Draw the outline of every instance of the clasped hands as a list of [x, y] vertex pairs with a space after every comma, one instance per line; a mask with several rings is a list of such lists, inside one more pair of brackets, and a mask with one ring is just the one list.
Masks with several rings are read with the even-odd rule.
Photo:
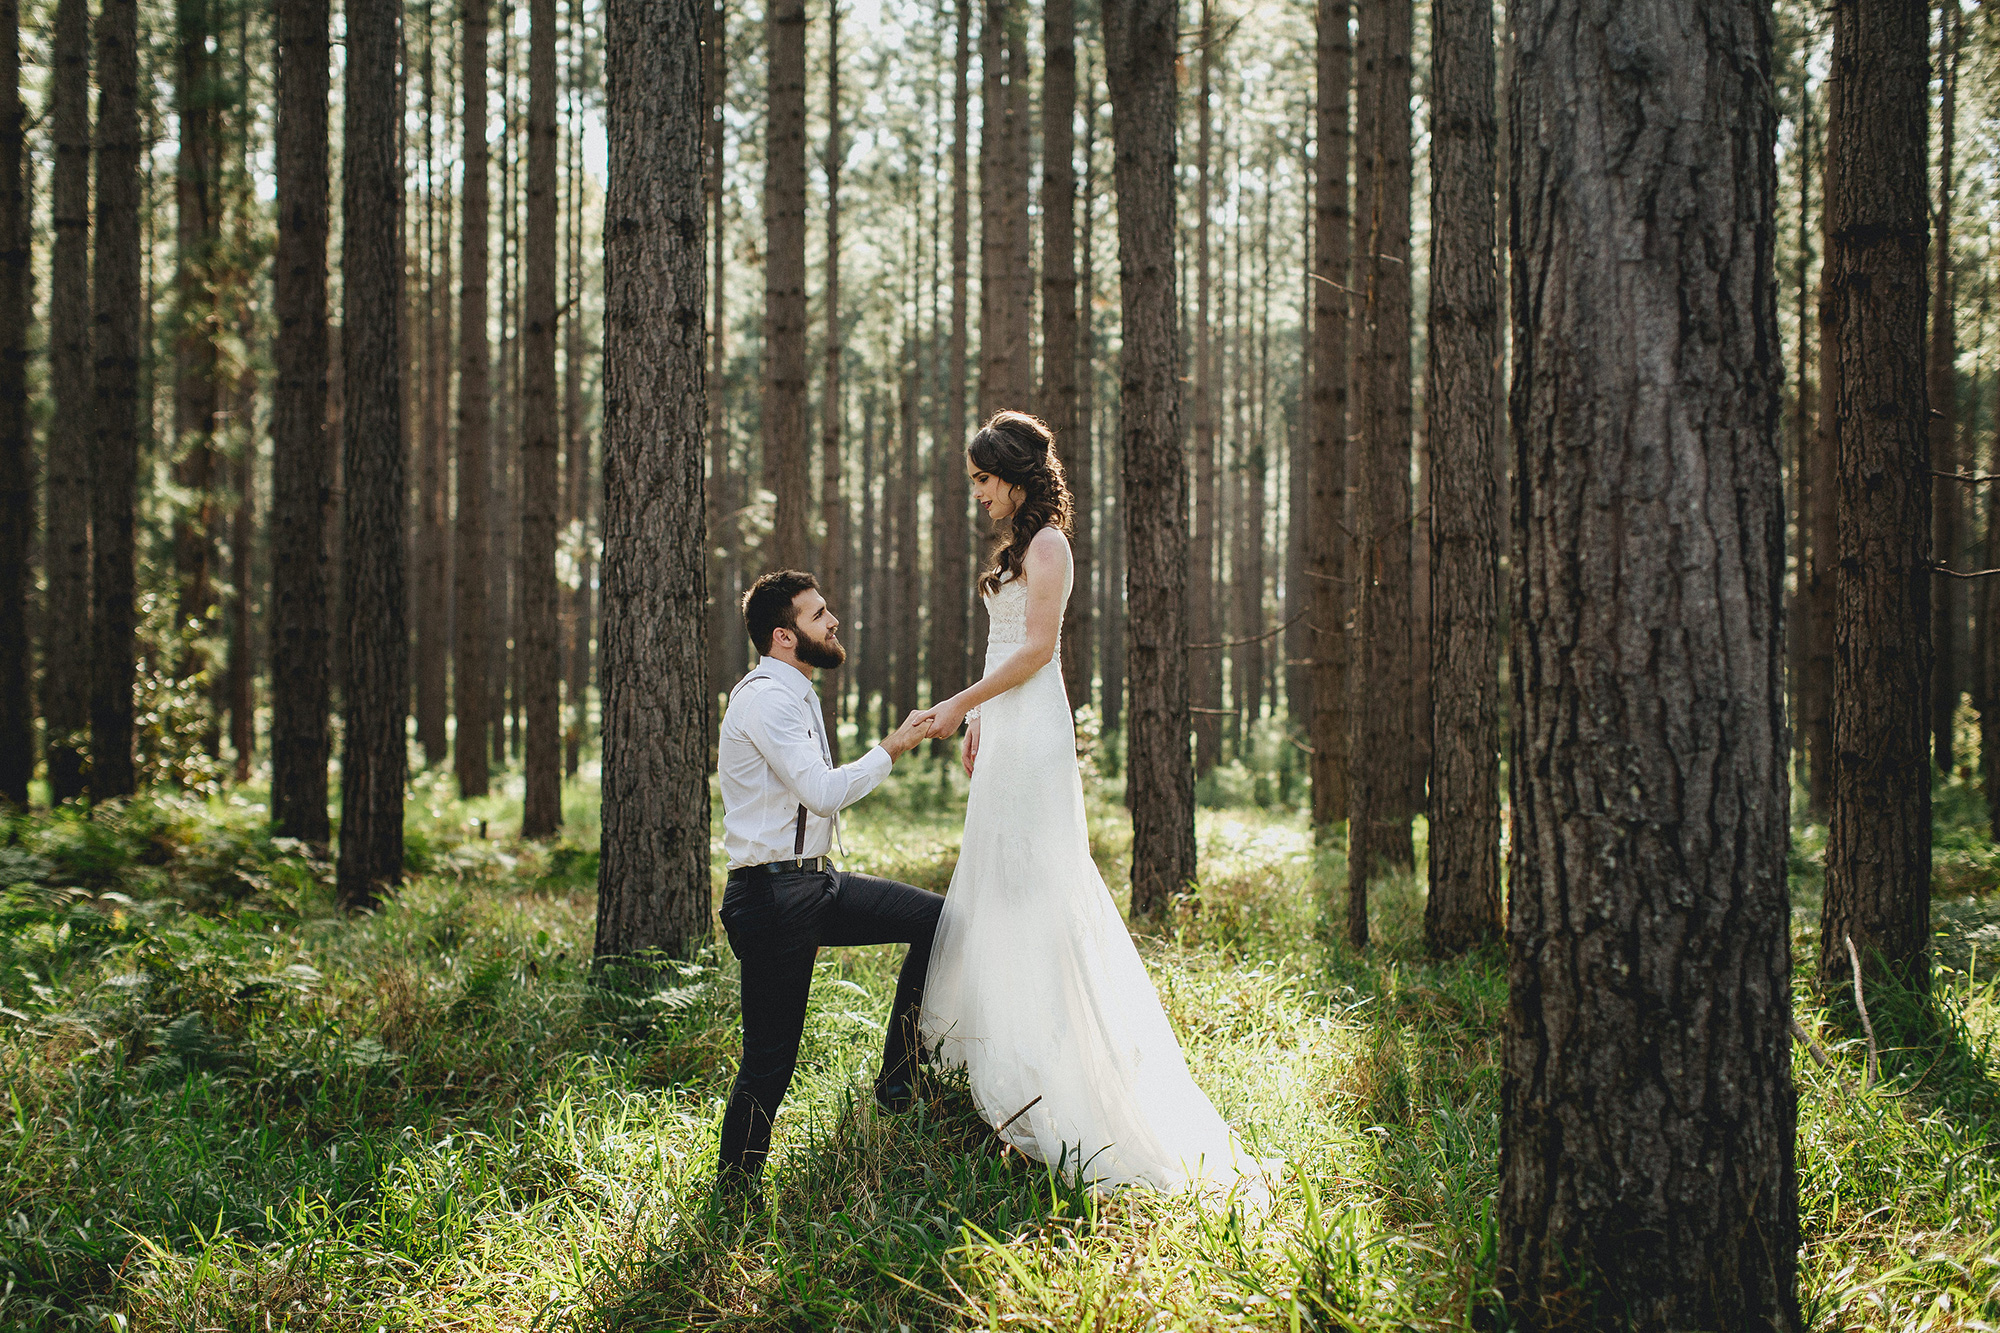
[[926, 739], [937, 739], [955, 735], [964, 721], [966, 708], [950, 700], [929, 708], [910, 712], [903, 721], [881, 744], [894, 757], [899, 757]]

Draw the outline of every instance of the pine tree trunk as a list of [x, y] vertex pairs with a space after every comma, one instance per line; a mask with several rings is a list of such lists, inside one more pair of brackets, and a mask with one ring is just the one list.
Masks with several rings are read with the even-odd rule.
[[1794, 583], [1787, 614], [1787, 668], [1788, 714], [1792, 735], [1794, 781], [1810, 789], [1810, 750], [1805, 716], [1811, 624], [1810, 581], [1812, 535], [1810, 517], [1815, 488], [1823, 483], [1814, 469], [1814, 427], [1817, 408], [1812, 380], [1811, 227], [1811, 182], [1814, 147], [1812, 103], [1805, 63], [1802, 59], [1798, 95], [1801, 109], [1798, 123], [1799, 185], [1796, 242], [1797, 259], [1795, 316], [1797, 333], [1793, 431], [1791, 444]]
[[1425, 433], [1431, 444], [1431, 622], [1427, 645], [1434, 691], [1425, 941], [1433, 955], [1452, 955], [1498, 935], [1503, 923], [1499, 872], [1497, 547], [1492, 366], [1499, 350], [1494, 174], [1495, 124], [1492, 7], [1484, 0], [1436, 0], [1432, 34], [1431, 247]]
[[1103, 587], [1105, 607], [1102, 632], [1104, 660], [1103, 674], [1104, 732], [1117, 734], [1126, 727], [1127, 664], [1128, 530], [1123, 467], [1123, 449], [1118, 429], [1105, 432], [1104, 474], [1109, 490], [1106, 520], [1099, 530], [1105, 535], [1106, 559]]
[[1830, 147], [1825, 180], [1829, 243], [1822, 274], [1835, 305], [1821, 336], [1838, 366], [1837, 396], [1827, 401], [1838, 420], [1838, 562], [1835, 578], [1832, 801], [1819, 958], [1819, 984], [1829, 996], [1846, 992], [1851, 971], [1845, 945], [1850, 937], [1870, 975], [1890, 974], [1919, 989], [1927, 987], [1931, 842], [1930, 741], [1932, 532], [1924, 356], [1928, 45], [1926, 8], [1841, 0], [1835, 5]]
[[[1195, 262], [1196, 274], [1194, 433], [1194, 490], [1187, 593], [1187, 636], [1190, 643], [1209, 644], [1217, 641], [1216, 553], [1218, 492], [1211, 250], [1212, 76], [1214, 35], [1209, 3], [1201, 0], [1198, 48]], [[1206, 773], [1218, 762], [1221, 736], [1219, 651], [1209, 648], [1195, 651], [1188, 662], [1196, 774]]]
[[1079, 693], [1070, 694], [1073, 701], [1088, 702], [1091, 684], [1109, 664], [1103, 648], [1101, 608], [1104, 552], [1111, 539], [1103, 521], [1104, 510], [1095, 413], [1096, 335], [1094, 321], [1096, 278], [1094, 255], [1097, 185], [1095, 72], [1086, 64], [1082, 102], [1084, 175], [1082, 188], [1076, 308], [1075, 404], [1072, 455], [1065, 460], [1078, 512], [1077, 535], [1072, 541], [1076, 588], [1064, 614], [1065, 661], [1081, 660]]
[[945, 361], [945, 407], [947, 426], [934, 476], [934, 521], [929, 663], [933, 698], [950, 698], [967, 684], [969, 603], [972, 593], [968, 484], [963, 465], [963, 450], [968, 441], [966, 387], [969, 347], [969, 296], [970, 200], [969, 196], [970, 14], [974, 0], [957, 0], [953, 106], [951, 258], [952, 315]]
[[399, 136], [403, 93], [398, 62], [400, 11], [398, 0], [350, 0], [344, 97], [342, 233], [343, 511], [342, 604], [347, 670], [343, 684], [342, 819], [336, 876], [338, 897], [348, 908], [368, 908], [402, 880], [408, 665], [403, 514], [407, 503], [401, 423], [402, 171]]
[[1838, 302], [1830, 280], [1834, 222], [1829, 204], [1833, 165], [1839, 149], [1839, 127], [1834, 111], [1838, 94], [1839, 70], [1830, 69], [1822, 90], [1828, 112], [1822, 148], [1821, 261], [1818, 308], [1820, 336], [1819, 417], [1811, 445], [1810, 475], [1815, 479], [1808, 493], [1806, 519], [1809, 547], [1806, 596], [1802, 599], [1807, 617], [1806, 670], [1800, 716], [1806, 733], [1809, 768], [1809, 817], [1822, 822], [1830, 820], [1835, 762], [1832, 728], [1834, 677], [1836, 583], [1839, 560], [1838, 495], [1840, 355], [1832, 337]]
[[[887, 472], [894, 477], [890, 520], [894, 535], [894, 567], [890, 582], [895, 643], [892, 717], [897, 721], [919, 706], [919, 591], [923, 585], [915, 502], [920, 480], [918, 469], [918, 356], [914, 312], [904, 339], [901, 363], [906, 368], [900, 384], [899, 440], [897, 462]], [[913, 292], [909, 307], [913, 313], [916, 307]]]
[[606, 13], [608, 181], [605, 215], [604, 611], [602, 627], [603, 831], [595, 953], [598, 959], [633, 958], [650, 950], [686, 958], [708, 937], [711, 917], [706, 717], [702, 470], [705, 217], [702, 191], [701, 0], [610, 0]]
[[1006, 335], [1009, 390], [1007, 406], [1036, 411], [1032, 328], [1036, 284], [1030, 216], [1030, 198], [1032, 167], [1029, 53], [1026, 3], [1009, 3], [1004, 32], [1008, 81], [1005, 135], [1007, 253], [1010, 260], [1003, 273], [1007, 280]]
[[981, 220], [980, 231], [980, 367], [977, 414], [982, 423], [1000, 409], [1024, 406], [1012, 400], [1007, 330], [1012, 265], [1020, 260], [1009, 251], [1010, 236], [1007, 218], [1009, 173], [1006, 159], [1010, 140], [1007, 131], [1008, 98], [1005, 31], [1012, 0], [984, 0], [979, 38], [982, 79], [982, 117], [979, 159]]
[[1356, 484], [1352, 510], [1355, 545], [1355, 651], [1350, 678], [1349, 858], [1348, 938], [1358, 948], [1368, 943], [1367, 886], [1382, 871], [1407, 868], [1413, 863], [1408, 797], [1409, 738], [1413, 728], [1411, 649], [1411, 536], [1409, 318], [1410, 55], [1412, 12], [1410, 0], [1362, 0], [1358, 29], [1357, 138], [1366, 148], [1356, 187], [1357, 237], [1362, 239], [1355, 277], [1361, 328], [1354, 359]]
[[1349, 104], [1352, 58], [1348, 0], [1319, 0], [1317, 14], [1316, 168], [1314, 194], [1311, 374], [1304, 567], [1310, 609], [1305, 619], [1311, 667], [1309, 687], [1313, 825], [1322, 838], [1349, 810], [1349, 615], [1353, 602], [1348, 509], [1349, 269], [1352, 218], [1349, 207]]
[[42, 712], [52, 806], [83, 795], [89, 730], [92, 647], [90, 521], [92, 498], [90, 467], [92, 410], [89, 181], [91, 140], [88, 102], [90, 75], [88, 0], [59, 0], [54, 14], [53, 67], [48, 96], [54, 163], [50, 188], [53, 231], [48, 329], [48, 377], [53, 410], [48, 430], [44, 546], [46, 609], [42, 687]]
[[585, 430], [583, 384], [585, 355], [581, 309], [583, 293], [583, 199], [584, 191], [582, 101], [584, 84], [582, 0], [569, 0], [572, 52], [569, 66], [571, 93], [565, 250], [566, 317], [563, 335], [563, 433], [567, 476], [565, 484], [569, 517], [576, 535], [577, 583], [571, 595], [566, 652], [564, 767], [567, 778], [578, 773], [583, 738], [588, 724], [588, 694], [592, 596], [591, 528], [593, 491], [589, 436]]
[[1131, 915], [1158, 919], [1197, 876], [1186, 646], [1187, 476], [1180, 430], [1180, 355], [1176, 327], [1175, 225], [1176, 7], [1167, 0], [1107, 0], [1103, 13], [1115, 151], [1122, 309], [1120, 444], [1124, 485], [1121, 506], [1129, 547], [1129, 653], [1131, 696], [1127, 769], [1133, 824]]
[[1791, 1057], [1782, 606], [1784, 524], [1779, 466], [1773, 140], [1768, 9], [1753, 3], [1671, 4], [1640, 32], [1617, 10], [1565, 0], [1530, 0], [1509, 13], [1519, 44], [1512, 121], [1537, 128], [1514, 145], [1514, 437], [1520, 466], [1512, 671], [1515, 736], [1508, 1019], [1504, 1041], [1499, 1280], [1517, 1328], [1799, 1329]]
[[327, 247], [329, 224], [329, 6], [326, 0], [305, 0], [282, 8], [278, 20], [277, 241], [273, 295], [277, 322], [274, 356], [272, 515], [270, 521], [272, 603], [270, 632], [272, 819], [274, 832], [324, 849], [329, 839], [328, 792], [329, 625], [326, 514], [333, 479], [328, 425], [329, 341], [327, 298]]
[[[175, 109], [179, 127], [175, 173], [176, 235], [173, 432], [170, 454], [175, 483], [187, 496], [174, 515], [174, 542], [177, 571], [177, 618], [184, 631], [198, 622], [206, 634], [212, 611], [216, 474], [215, 425], [218, 401], [212, 266], [219, 242], [216, 181], [217, 79], [208, 60], [211, 26], [208, 0], [176, 0], [176, 66]], [[189, 642], [172, 668], [178, 677], [188, 678], [207, 668], [206, 654], [197, 642]]]
[[436, 37], [428, 0], [424, 9], [424, 51], [421, 59], [425, 232], [419, 244], [424, 280], [421, 304], [424, 375], [417, 395], [421, 424], [414, 433], [420, 458], [416, 566], [416, 721], [426, 769], [443, 763], [449, 750], [447, 641], [450, 620], [448, 523], [449, 447], [446, 434], [446, 405], [449, 397], [450, 317], [449, 311], [451, 191], [441, 183], [435, 131]]
[[1313, 310], [1318, 297], [1314, 222], [1317, 185], [1310, 147], [1311, 135], [1304, 135], [1299, 162], [1304, 187], [1301, 202], [1301, 272], [1304, 282], [1299, 308], [1300, 329], [1298, 402], [1288, 424], [1284, 470], [1285, 477], [1284, 562], [1283, 566], [1285, 630], [1281, 640], [1285, 705], [1291, 733], [1308, 732], [1314, 722], [1310, 687], [1313, 631], [1305, 615], [1313, 604], [1314, 591], [1306, 574], [1310, 480], [1308, 467], [1314, 430], [1315, 350], [1317, 336]]
[[1054, 433], [1074, 505], [1072, 543], [1073, 585], [1064, 616], [1060, 653], [1067, 696], [1072, 710], [1089, 704], [1092, 669], [1089, 648], [1090, 568], [1090, 490], [1088, 438], [1079, 431], [1077, 338], [1078, 298], [1075, 246], [1075, 146], [1076, 68], [1074, 0], [1049, 0], [1044, 7], [1042, 242], [1042, 386], [1038, 401], [1042, 415]]
[[456, 720], [454, 758], [459, 794], [467, 798], [488, 794], [491, 729], [489, 583], [493, 551], [489, 520], [492, 462], [488, 273], [489, 225], [487, 87], [490, 0], [465, 0], [463, 9], [461, 263], [459, 329], [459, 384], [456, 460], [457, 493], [454, 538], [453, 704]]
[[[1933, 281], [1928, 377], [1929, 416], [1927, 434], [1931, 469], [1956, 474], [1956, 345], [1954, 319], [1951, 227], [1954, 196], [1953, 165], [1959, 37], [1963, 20], [1946, 18], [1939, 61], [1941, 72], [1939, 163], [1940, 176], [1930, 264]], [[1933, 761], [1940, 773], [1949, 775], [1953, 768], [1953, 724], [1960, 693], [1957, 669], [1960, 611], [1957, 590], [1947, 576], [1938, 576], [1932, 587], [1933, 660], [1931, 729]], [[1932, 517], [1935, 559], [1947, 568], [1957, 565], [1961, 483], [1932, 483]], [[1941, 15], [1958, 13], [1941, 6]]]
[[768, 139], [765, 182], [767, 383], [763, 409], [765, 486], [775, 495], [774, 526], [763, 561], [768, 569], [811, 569], [813, 557], [807, 517], [810, 503], [807, 391], [805, 262], [806, 120], [805, 58], [807, 17], [803, 0], [775, 0], [769, 11]]
[[[821, 506], [824, 534], [817, 574], [827, 595], [837, 597], [843, 575], [845, 497], [842, 484], [841, 422], [841, 366], [842, 344], [839, 316], [839, 206], [840, 170], [844, 152], [840, 138], [838, 0], [829, 6], [827, 107], [828, 133], [824, 161], [827, 189], [826, 227], [825, 334], [821, 456]], [[846, 683], [839, 669], [823, 673], [819, 687], [824, 733], [835, 763], [840, 762], [839, 701]]]
[[91, 672], [91, 797], [98, 801], [131, 794], [135, 788], [133, 747], [136, 628], [134, 514], [140, 431], [141, 283], [139, 209], [141, 195], [136, 0], [103, 0], [97, 24], [98, 105], [95, 257], [93, 267], [93, 390], [95, 404], [92, 455], [93, 658]]
[[556, 0], [531, 0], [522, 351], [521, 472], [521, 573], [519, 654], [525, 727], [523, 837], [550, 838], [561, 825], [562, 737], [560, 718], [561, 657], [556, 560], [560, 414], [557, 393], [557, 233]]
[[711, 704], [723, 698], [735, 681], [733, 667], [744, 636], [737, 601], [737, 573], [741, 526], [734, 513], [743, 500], [738, 494], [739, 483], [747, 490], [747, 480], [731, 474], [727, 413], [726, 349], [727, 335], [725, 270], [728, 244], [725, 229], [725, 184], [726, 12], [721, 0], [704, 8], [704, 41], [708, 59], [704, 67], [705, 183], [711, 210], [713, 272], [708, 285], [713, 306], [708, 325], [709, 357], [707, 388], [708, 436], [707, 505], [711, 579], [709, 661]]
[[35, 526], [35, 485], [27, 399], [28, 324], [32, 302], [31, 240], [23, 107], [20, 97], [20, 14], [18, 0], [0, 0], [0, 28], [9, 46], [0, 55], [0, 800], [25, 811], [34, 767], [33, 712], [30, 684], [28, 609], [31, 582], [30, 549]]

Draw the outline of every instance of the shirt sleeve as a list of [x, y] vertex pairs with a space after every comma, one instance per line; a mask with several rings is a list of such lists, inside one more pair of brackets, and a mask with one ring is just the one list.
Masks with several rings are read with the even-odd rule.
[[799, 701], [778, 688], [767, 688], [760, 693], [746, 721], [745, 732], [783, 786], [814, 815], [825, 819], [865, 796], [885, 778], [894, 764], [890, 756], [878, 745], [852, 763], [838, 768], [830, 767], [820, 749], [820, 742], [808, 727]]

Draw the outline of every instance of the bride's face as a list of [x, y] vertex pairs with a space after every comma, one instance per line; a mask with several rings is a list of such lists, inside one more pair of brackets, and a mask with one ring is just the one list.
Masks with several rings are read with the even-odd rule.
[[994, 521], [1009, 519], [1018, 508], [1025, 494], [1021, 487], [1008, 483], [981, 469], [968, 458], [967, 467], [974, 498]]

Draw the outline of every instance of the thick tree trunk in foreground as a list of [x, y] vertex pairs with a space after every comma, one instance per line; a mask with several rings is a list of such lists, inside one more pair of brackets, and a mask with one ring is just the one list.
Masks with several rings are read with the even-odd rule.
[[343, 681], [342, 820], [336, 876], [339, 899], [348, 908], [368, 907], [401, 880], [409, 665], [405, 579], [405, 483], [401, 417], [402, 167], [400, 152], [400, 7], [396, 0], [348, 0], [347, 59], [344, 89], [343, 160], [342, 458], [343, 468], [342, 602], [346, 669]]
[[491, 420], [488, 272], [489, 157], [486, 120], [489, 0], [466, 0], [463, 11], [462, 100], [462, 195], [457, 486], [454, 549], [453, 707], [456, 720], [454, 759], [460, 797], [483, 796], [489, 791], [489, 736], [493, 712], [489, 682], [490, 631], [489, 627]]
[[1581, 0], [1531, 0], [1512, 14], [1518, 45], [1512, 123], [1539, 128], [1514, 146], [1514, 382], [1511, 411], [1518, 465], [1512, 673], [1515, 739], [1508, 1018], [1504, 1047], [1499, 1282], [1522, 1328], [1799, 1329], [1786, 880], [1787, 803], [1781, 619], [1784, 532], [1779, 455], [1769, 8], [1752, 3], [1672, 4], [1639, 40], [1611, 8]]
[[1425, 434], [1431, 445], [1431, 625], [1427, 650], [1434, 689], [1429, 834], [1429, 892], [1425, 912], [1425, 944], [1436, 955], [1454, 954], [1498, 934], [1502, 925], [1499, 850], [1497, 691], [1497, 517], [1493, 365], [1499, 348], [1494, 182], [1496, 130], [1492, 10], [1487, 0], [1437, 0], [1433, 10], [1432, 212]]
[[1310, 409], [1307, 415], [1304, 575], [1308, 633], [1302, 637], [1310, 660], [1307, 686], [1312, 785], [1312, 825], [1323, 834], [1346, 816], [1348, 807], [1348, 613], [1352, 604], [1347, 510], [1348, 364], [1350, 245], [1348, 110], [1352, 59], [1348, 0], [1319, 0], [1317, 18], [1316, 164], [1314, 198]]
[[97, 26], [98, 109], [95, 261], [93, 277], [93, 386], [95, 403], [92, 458], [93, 660], [91, 670], [91, 796], [96, 801], [134, 792], [133, 738], [136, 632], [134, 510], [140, 431], [141, 282], [139, 208], [141, 195], [136, 0], [103, 0]]
[[90, 124], [88, 102], [90, 74], [88, 0], [60, 0], [56, 10], [49, 112], [55, 159], [51, 183], [52, 239], [48, 372], [53, 409], [47, 437], [46, 516], [44, 559], [47, 605], [44, 634], [42, 710], [52, 805], [83, 795], [90, 717], [91, 642], [90, 467], [92, 397], [90, 344], [89, 215]]
[[813, 556], [808, 524], [810, 500], [807, 388], [805, 261], [806, 161], [806, 12], [804, 0], [774, 0], [769, 12], [769, 57], [767, 165], [765, 174], [767, 379], [764, 407], [764, 484], [775, 496], [774, 527], [763, 560], [766, 569], [811, 569]]
[[605, 216], [604, 604], [602, 621], [603, 831], [595, 953], [599, 959], [631, 957], [653, 950], [686, 957], [710, 931], [702, 481], [704, 249], [699, 0], [610, 0], [606, 16], [609, 168]]
[[524, 298], [522, 439], [521, 671], [527, 732], [524, 765], [523, 837], [551, 837], [561, 825], [562, 735], [560, 720], [561, 653], [556, 570], [556, 506], [559, 493], [559, 405], [557, 396], [556, 57], [556, 0], [533, 0], [531, 7], [527, 165], [527, 205]]
[[1819, 985], [1830, 995], [1844, 992], [1852, 972], [1845, 947], [1850, 937], [1870, 974], [1888, 972], [1919, 988], [1927, 984], [1931, 841], [1930, 736], [1932, 546], [1928, 406], [1924, 366], [1928, 43], [1926, 8], [1867, 0], [1836, 3], [1826, 200], [1829, 242], [1821, 279], [1834, 304], [1821, 336], [1838, 368], [1836, 395], [1826, 406], [1837, 418], [1838, 562], [1835, 586], [1832, 791], [1819, 962]]
[[332, 476], [328, 431], [329, 335], [327, 320], [327, 254], [329, 223], [329, 0], [303, 0], [280, 9], [278, 31], [280, 69], [276, 152], [278, 233], [274, 272], [275, 314], [271, 552], [272, 823], [275, 832], [324, 849], [329, 837], [328, 800], [329, 620], [325, 517]]
[[1413, 864], [1409, 780], [1413, 709], [1411, 622], [1411, 407], [1409, 310], [1411, 131], [1408, 107], [1413, 13], [1410, 0], [1364, 0], [1357, 32], [1360, 65], [1356, 99], [1357, 140], [1364, 146], [1356, 188], [1356, 234], [1361, 241], [1354, 280], [1360, 328], [1354, 359], [1354, 411], [1355, 652], [1350, 674], [1349, 840], [1347, 925], [1350, 943], [1362, 947], [1368, 940], [1367, 886], [1383, 869], [1407, 869]]
[[27, 340], [32, 284], [30, 259], [29, 194], [24, 176], [24, 110], [19, 96], [20, 16], [18, 0], [0, 0], [0, 36], [10, 44], [0, 55], [0, 799], [25, 811], [34, 763], [28, 620], [31, 541], [35, 526], [35, 492], [27, 397]]
[[1135, 918], [1163, 916], [1171, 895], [1184, 891], [1197, 875], [1186, 646], [1187, 480], [1179, 417], [1180, 356], [1176, 325], [1175, 231], [1176, 7], [1170, 0], [1108, 0], [1104, 7], [1107, 79], [1112, 103], [1119, 239], [1122, 324], [1120, 429], [1129, 566], [1129, 705], [1128, 784], [1134, 831], [1130, 914]]

